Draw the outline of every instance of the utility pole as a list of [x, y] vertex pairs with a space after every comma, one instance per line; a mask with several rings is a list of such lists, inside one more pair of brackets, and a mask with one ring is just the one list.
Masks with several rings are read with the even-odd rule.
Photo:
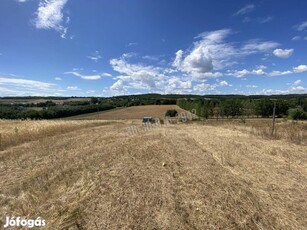
[[97, 115], [98, 120], [99, 118], [99, 103], [96, 103], [97, 107], [97, 113], [98, 111]]
[[275, 130], [275, 119], [276, 105], [276, 100], [274, 100], [273, 116], [272, 121], [273, 119], [272, 123], [273, 121], [272, 129], [272, 133], [271, 134], [273, 137]]

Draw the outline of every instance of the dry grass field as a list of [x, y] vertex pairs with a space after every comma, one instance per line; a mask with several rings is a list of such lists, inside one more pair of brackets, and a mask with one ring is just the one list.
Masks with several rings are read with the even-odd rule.
[[[10, 136], [10, 140], [18, 139], [22, 133], [33, 138], [12, 141], [5, 145], [0, 153], [0, 229], [6, 216], [19, 216], [30, 218], [42, 217], [47, 223], [47, 229], [198, 229], [307, 229], [307, 148], [305, 144], [293, 142], [287, 138], [271, 139], [252, 131], [253, 127], [248, 124], [211, 124], [193, 123], [169, 125], [142, 131], [141, 124], [136, 124], [140, 132], [134, 135], [129, 135], [126, 130], [133, 122], [128, 120], [119, 122], [109, 121], [1, 121], [0, 131]], [[47, 132], [38, 130], [47, 130], [47, 126], [53, 131]], [[19, 131], [14, 131], [18, 125]]]
[[151, 117], [162, 118], [164, 117], [167, 110], [171, 110], [174, 109], [178, 111], [179, 112], [185, 112], [185, 110], [181, 109], [179, 106], [175, 105], [146, 105], [142, 106], [135, 106], [123, 108], [114, 109], [109, 111], [105, 111], [87, 114], [74, 116], [66, 118], [65, 119], [73, 120], [77, 119], [78, 120], [90, 119], [109, 120], [116, 120], [137, 119], [141, 119], [144, 117]]

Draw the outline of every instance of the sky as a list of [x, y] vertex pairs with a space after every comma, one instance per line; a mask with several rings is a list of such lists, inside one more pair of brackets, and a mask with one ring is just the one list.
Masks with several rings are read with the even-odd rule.
[[77, 0], [0, 0], [0, 96], [96, 96], [103, 97], [149, 93], [172, 94], [236, 94], [253, 95], [290, 94], [307, 93], [307, 0], [262, 0], [255, 1], [238, 0], [234, 1], [224, 0]]

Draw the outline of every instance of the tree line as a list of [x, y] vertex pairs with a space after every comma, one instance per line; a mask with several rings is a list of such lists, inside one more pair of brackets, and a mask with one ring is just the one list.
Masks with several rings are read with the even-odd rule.
[[190, 111], [193, 109], [195, 109], [198, 116], [206, 118], [214, 117], [219, 118], [258, 117], [268, 117], [272, 116], [274, 105], [276, 103], [276, 113], [275, 113], [277, 117], [284, 117], [289, 116], [294, 119], [307, 119], [307, 98], [299, 98], [288, 100], [282, 99], [278, 99], [272, 100], [269, 98], [253, 99], [247, 98], [243, 99], [241, 98], [223, 99], [223, 100], [215, 98], [206, 98], [202, 99], [177, 99], [177, 105], [182, 108]]
[[89, 104], [91, 105], [75, 106], [64, 106], [58, 107], [56, 106], [46, 107], [40, 110], [30, 109], [26, 107], [16, 106], [1, 106], [0, 113], [0, 118], [3, 119], [28, 119], [26, 118], [33, 119], [50, 119], [66, 117], [82, 114], [94, 112], [107, 110], [115, 108], [115, 107], [111, 105], [97, 104], [99, 105]]

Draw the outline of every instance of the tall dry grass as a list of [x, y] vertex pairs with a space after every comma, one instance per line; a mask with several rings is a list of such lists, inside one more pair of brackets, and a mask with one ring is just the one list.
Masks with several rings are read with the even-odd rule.
[[17, 145], [25, 142], [37, 140], [41, 138], [49, 137], [60, 134], [73, 131], [78, 129], [103, 125], [110, 123], [110, 121], [79, 121], [57, 120], [4, 120], [0, 120], [0, 150], [4, 150], [8, 147]]
[[277, 119], [275, 125], [275, 129], [272, 136], [272, 119], [252, 119], [240, 120], [237, 119], [233, 120], [210, 120], [204, 125], [221, 126], [234, 130], [238, 130], [260, 137], [267, 139], [284, 140], [288, 141], [292, 143], [301, 144], [307, 144], [307, 122], [303, 121], [291, 121], [284, 119]]

